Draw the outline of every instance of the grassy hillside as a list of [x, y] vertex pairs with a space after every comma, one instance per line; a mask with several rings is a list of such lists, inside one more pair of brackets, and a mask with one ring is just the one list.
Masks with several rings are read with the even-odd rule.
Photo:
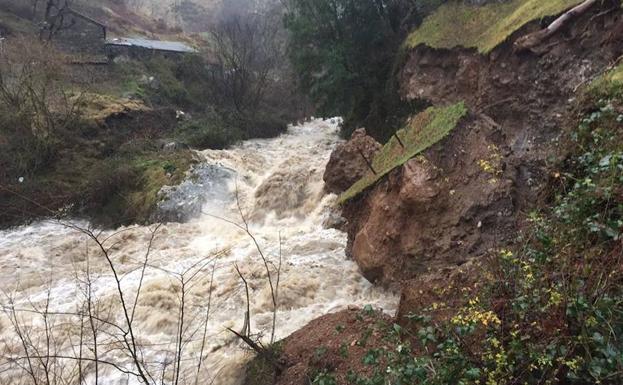
[[552, 15], [558, 14], [582, 2], [582, 0], [514, 0], [507, 3], [495, 3], [477, 7], [467, 5], [462, 2], [451, 2], [442, 6], [434, 13], [426, 19], [422, 25], [407, 38], [406, 44], [410, 49], [422, 43], [435, 48], [451, 48], [459, 46], [472, 48], [476, 48], [482, 53], [487, 53], [504, 41], [512, 34], [528, 22]]
[[396, 133], [402, 143], [402, 146], [395, 136], [390, 139], [372, 161], [372, 167], [376, 173], [369, 172], [369, 174], [357, 182], [348, 190], [341, 195], [339, 201], [343, 203], [359, 194], [367, 188], [371, 186], [392, 170], [402, 165], [410, 159], [436, 143], [449, 134], [466, 114], [467, 110], [463, 102], [443, 108], [432, 107], [414, 117], [405, 127]]

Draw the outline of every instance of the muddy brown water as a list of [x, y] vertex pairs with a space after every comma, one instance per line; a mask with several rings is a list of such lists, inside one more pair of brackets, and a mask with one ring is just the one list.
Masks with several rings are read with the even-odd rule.
[[[337, 120], [314, 120], [292, 128], [279, 138], [248, 141], [229, 150], [201, 152], [207, 164], [217, 164], [235, 171], [235, 176], [228, 181], [227, 194], [204, 204], [203, 215], [186, 223], [162, 225], [155, 235], [141, 287], [133, 324], [141, 356], [155, 383], [173, 383], [177, 359], [174, 354], [180, 322], [179, 309], [181, 294], [180, 274], [186, 272], [185, 309], [183, 332], [183, 353], [180, 359], [180, 384], [194, 384], [200, 357], [204, 358], [198, 377], [199, 383], [236, 384], [242, 379], [243, 366], [252, 356], [225, 328], [243, 329], [246, 305], [244, 287], [234, 268], [236, 263], [249, 283], [252, 333], [265, 342], [269, 341], [272, 321], [272, 300], [264, 266], [250, 237], [222, 218], [240, 223], [236, 194], [251, 231], [269, 260], [274, 279], [280, 248], [283, 262], [278, 293], [277, 339], [287, 336], [318, 316], [354, 305], [372, 304], [392, 314], [399, 300], [395, 295], [373, 286], [362, 277], [355, 263], [345, 257], [346, 233], [323, 226], [337, 197], [323, 193], [322, 173], [332, 150], [339, 140]], [[25, 364], [23, 347], [14, 329], [15, 319], [31, 337], [31, 356], [36, 346], [39, 353], [47, 351], [43, 310], [49, 301], [48, 325], [52, 335], [51, 354], [68, 358], [48, 360], [48, 366], [60, 377], [78, 379], [77, 358], [82, 334], [83, 358], [94, 358], [93, 340], [80, 330], [88, 330], [78, 314], [84, 310], [88, 291], [85, 282], [90, 278], [93, 307], [103, 321], [98, 323], [99, 358], [133, 370], [133, 364], [119, 342], [120, 333], [106, 322], [125, 325], [114, 278], [104, 257], [95, 244], [83, 234], [60, 223], [44, 221], [35, 224], [0, 232], [0, 288], [4, 294], [0, 300], [4, 311], [0, 316], [0, 384], [30, 384], [34, 382], [16, 363]], [[144, 257], [154, 226], [134, 226], [101, 233], [118, 272], [128, 306], [132, 308], [141, 279]], [[100, 384], [139, 384], [138, 379], [102, 363], [98, 369]], [[95, 364], [85, 361], [80, 369], [86, 385], [95, 383]], [[210, 298], [210, 311], [202, 356], [204, 319]], [[88, 227], [88, 222], [67, 221], [77, 226]], [[40, 377], [45, 371], [34, 369]], [[18, 310], [13, 318], [12, 306]]]

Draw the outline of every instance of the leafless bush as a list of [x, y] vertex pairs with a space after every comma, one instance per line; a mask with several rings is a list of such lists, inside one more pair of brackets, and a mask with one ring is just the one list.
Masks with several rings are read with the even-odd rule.
[[[12, 333], [5, 333], [4, 351], [0, 350], [0, 378], [22, 379], [20, 383], [36, 385], [77, 384], [104, 384], [109, 373], [135, 379], [144, 384], [163, 385], [198, 384], [202, 376], [202, 367], [207, 357], [208, 325], [213, 311], [212, 296], [216, 259], [229, 250], [199, 259], [182, 271], [168, 270], [151, 261], [152, 248], [161, 225], [154, 225], [150, 230], [143, 257], [132, 262], [134, 266], [128, 272], [128, 267], [121, 268], [117, 254], [119, 243], [117, 236], [127, 229], [109, 235], [69, 223], [62, 224], [84, 235], [87, 241], [84, 261], [75, 266], [75, 280], [80, 297], [72, 311], [51, 311], [52, 290], [48, 290], [43, 301], [25, 303], [17, 300], [16, 293], [4, 293], [4, 303], [1, 308], [9, 322]], [[173, 283], [177, 297], [175, 315], [175, 331], [171, 341], [162, 343], [163, 348], [155, 361], [146, 352], [150, 349], [137, 326], [137, 309], [140, 305], [148, 270], [163, 272]], [[270, 343], [274, 342], [278, 304], [278, 293], [281, 270], [281, 246], [277, 265], [267, 256], [253, 234], [238, 202], [242, 224], [223, 218], [245, 232], [253, 242], [266, 273], [272, 296], [273, 316]], [[246, 280], [239, 268], [234, 266], [246, 288], [246, 309], [243, 329], [240, 333], [229, 330], [277, 367], [281, 366], [261, 341], [261, 334], [253, 334], [251, 328], [250, 297]], [[200, 284], [205, 285], [209, 279], [208, 297], [199, 305], [192, 303], [193, 290]], [[97, 295], [96, 287], [102, 279], [112, 280], [114, 294], [103, 297]], [[135, 292], [122, 284], [123, 278], [132, 272], [138, 277]], [[198, 354], [188, 354], [187, 349], [192, 342], [201, 346]]]
[[[72, 312], [53, 312], [49, 311], [50, 293], [43, 305], [32, 304], [25, 308], [17, 308], [14, 294], [5, 293], [5, 304], [2, 309], [10, 322], [14, 337], [13, 341], [6, 341], [7, 351], [1, 353], [5, 362], [0, 362], [0, 374], [7, 373], [13, 378], [19, 378], [19, 372], [28, 374], [29, 384], [54, 384], [85, 383], [87, 374], [92, 377], [89, 383], [102, 384], [102, 367], [112, 368], [121, 374], [138, 379], [141, 383], [150, 384], [170, 383], [176, 385], [182, 383], [181, 372], [181, 362], [185, 347], [199, 330], [203, 330], [201, 346], [205, 346], [207, 324], [210, 313], [210, 298], [203, 319], [198, 326], [186, 326], [187, 297], [200, 276], [212, 261], [212, 257], [200, 260], [181, 273], [167, 272], [170, 276], [179, 281], [181, 285], [175, 346], [172, 352], [172, 360], [166, 359], [161, 362], [148, 362], [145, 355], [145, 349], [136, 330], [135, 319], [147, 268], [161, 269], [150, 264], [150, 255], [153, 243], [160, 226], [156, 226], [152, 229], [143, 260], [137, 263], [140, 277], [136, 291], [133, 295], [121, 286], [122, 275], [113, 255], [116, 245], [115, 234], [106, 237], [90, 229], [68, 224], [66, 225], [85, 235], [98, 251], [98, 255], [108, 267], [116, 288], [116, 296], [107, 301], [94, 295], [94, 283], [97, 279], [93, 274], [89, 265], [92, 258], [87, 258], [87, 264], [82, 271], [76, 272], [76, 281], [84, 298]], [[205, 357], [202, 350], [197, 367], [197, 376]], [[19, 349], [10, 348], [16, 341]], [[165, 382], [165, 378], [172, 378], [171, 382]]]
[[0, 57], [0, 166], [0, 183], [7, 176], [14, 177], [32, 173], [48, 163], [54, 155], [57, 145], [61, 140], [59, 135], [73, 127], [80, 118], [80, 106], [84, 104], [85, 94], [71, 86], [71, 72], [64, 63], [64, 56], [34, 39], [14, 38], [4, 42], [3, 53]]
[[9, 41], [5, 44], [4, 53], [0, 58], [0, 106], [4, 107], [24, 120], [24, 128], [31, 128], [38, 137], [49, 138], [56, 131], [71, 124], [78, 117], [79, 92], [71, 89], [71, 83], [64, 60], [64, 56], [50, 47], [32, 39], [22, 38], [16, 38]]
[[[276, 323], [279, 305], [279, 287], [283, 260], [281, 234], [279, 234], [279, 250], [277, 258], [277, 263], [271, 261], [252, 232], [246, 215], [243, 210], [238, 189], [236, 185], [235, 194], [236, 205], [240, 218], [240, 222], [208, 214], [208, 215], [226, 222], [234, 226], [245, 233], [252, 241], [265, 270], [271, 296], [272, 306], [272, 321], [270, 342], [271, 346], [275, 341]], [[247, 279], [236, 264], [234, 267], [244, 286], [246, 298], [246, 310], [244, 316], [243, 328], [239, 332], [229, 328], [228, 330], [235, 335], [254, 351], [272, 365], [277, 372], [281, 372], [283, 369], [282, 365], [274, 355], [273, 350], [263, 344], [261, 334], [253, 335], [251, 327], [251, 313], [250, 308], [251, 298]]]
[[264, 100], [267, 89], [274, 78], [283, 60], [283, 50], [278, 37], [281, 30], [281, 25], [278, 14], [272, 15], [247, 12], [236, 12], [219, 20], [210, 32], [213, 43], [215, 56], [218, 62], [218, 71], [215, 72], [214, 81], [220, 92], [239, 112], [244, 113], [251, 111], [255, 111]]

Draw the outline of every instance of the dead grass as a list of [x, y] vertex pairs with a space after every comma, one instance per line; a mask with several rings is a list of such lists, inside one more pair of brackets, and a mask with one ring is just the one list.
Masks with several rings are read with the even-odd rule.
[[119, 98], [111, 95], [90, 93], [79, 94], [80, 101], [78, 101], [81, 113], [85, 119], [94, 121], [99, 124], [104, 123], [105, 119], [115, 115], [134, 111], [135, 112], [143, 112], [151, 110], [142, 101], [136, 100], [132, 100], [125, 98]]
[[423, 24], [407, 38], [406, 44], [408, 48], [413, 48], [420, 44], [425, 44], [434, 48], [453, 48], [459, 46], [469, 48], [477, 48], [480, 53], [487, 53], [503, 42], [513, 33], [529, 22], [548, 16], [558, 14], [582, 2], [582, 0], [514, 0], [508, 3], [496, 3], [483, 6], [470, 6], [460, 2], [450, 2], [442, 6], [425, 20]]
[[407, 126], [396, 133], [404, 147], [400, 143], [396, 137], [391, 138], [374, 158], [371, 163], [376, 175], [371, 171], [340, 196], [339, 202], [344, 203], [353, 198], [375, 183], [393, 169], [402, 165], [409, 160], [441, 140], [451, 132], [468, 111], [462, 102], [446, 107], [432, 107], [412, 118]]

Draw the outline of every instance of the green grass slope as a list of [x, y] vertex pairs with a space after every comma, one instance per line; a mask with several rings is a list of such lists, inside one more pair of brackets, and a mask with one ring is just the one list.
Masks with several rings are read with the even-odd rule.
[[370, 172], [340, 196], [339, 202], [343, 203], [353, 198], [375, 183], [393, 169], [402, 165], [407, 161], [446, 137], [456, 126], [463, 117], [467, 114], [467, 110], [463, 103], [458, 103], [444, 108], [432, 107], [414, 117], [406, 127], [396, 132], [405, 148], [403, 148], [395, 136], [391, 138], [371, 162], [376, 174]]
[[453, 48], [459, 46], [469, 48], [476, 48], [482, 53], [487, 53], [506, 40], [510, 35], [529, 22], [548, 16], [558, 14], [582, 2], [582, 0], [514, 0], [507, 3], [496, 3], [483, 6], [472, 6], [459, 2], [446, 3], [431, 15], [425, 19], [424, 23], [407, 38], [406, 44], [408, 48], [413, 48], [420, 44], [425, 44], [434, 48]]

